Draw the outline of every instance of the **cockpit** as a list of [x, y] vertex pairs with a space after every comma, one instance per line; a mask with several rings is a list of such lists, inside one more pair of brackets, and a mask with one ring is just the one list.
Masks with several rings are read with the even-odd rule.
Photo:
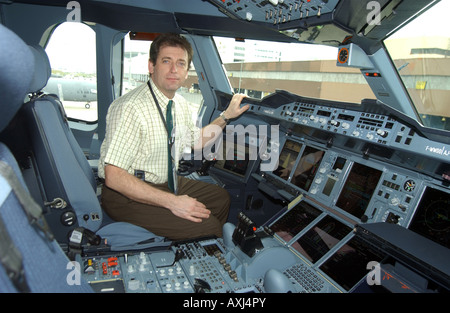
[[[372, 0], [277, 0], [113, 1], [0, 1], [0, 23], [24, 42], [23, 47], [36, 47], [50, 63], [41, 88], [23, 91], [26, 100], [15, 105], [15, 117], [5, 118], [0, 131], [0, 141], [13, 163], [31, 198], [38, 205], [54, 237], [53, 243], [75, 266], [62, 268], [60, 276], [69, 279], [54, 285], [65, 291], [81, 286], [95, 292], [160, 293], [263, 293], [448, 292], [450, 285], [450, 221], [450, 113], [448, 109], [450, 54], [450, 25], [446, 15], [450, 8], [449, 1]], [[199, 152], [187, 148], [178, 166], [178, 175], [220, 186], [230, 194], [231, 203], [222, 238], [209, 237], [177, 242], [157, 237], [133, 240], [149, 234], [127, 225], [117, 226], [104, 212], [98, 197], [105, 182], [97, 177], [100, 148], [105, 138], [107, 113], [111, 102], [148, 82], [149, 45], [162, 33], [179, 33], [191, 43], [195, 54], [185, 82], [176, 92], [189, 102], [193, 121], [200, 127], [207, 125], [227, 109], [233, 94], [245, 94], [248, 112], [230, 122], [214, 144]], [[33, 253], [20, 249], [24, 260], [33, 266]], [[53, 290], [51, 278], [46, 287], [31, 285], [31, 291]], [[10, 220], [6, 232], [17, 234], [17, 226]], [[11, 108], [10, 97], [2, 100], [1, 107]], [[389, 283], [381, 277], [395, 277]], [[59, 117], [53, 125], [52, 115]]]

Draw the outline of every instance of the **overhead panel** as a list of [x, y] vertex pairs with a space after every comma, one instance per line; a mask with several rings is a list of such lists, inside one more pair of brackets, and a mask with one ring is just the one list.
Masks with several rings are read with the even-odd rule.
[[270, 23], [274, 25], [279, 25], [312, 17], [319, 17], [333, 11], [339, 1], [337, 0], [208, 0], [217, 6], [221, 11], [229, 16], [244, 20]]

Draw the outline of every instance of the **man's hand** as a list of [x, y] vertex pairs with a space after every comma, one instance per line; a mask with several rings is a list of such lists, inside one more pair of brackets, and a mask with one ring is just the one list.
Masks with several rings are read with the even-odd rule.
[[112, 165], [107, 165], [105, 168], [105, 183], [108, 187], [121, 193], [125, 196], [135, 201], [155, 206], [163, 207], [170, 210], [174, 215], [195, 222], [201, 222], [202, 219], [209, 218], [210, 212], [205, 206], [205, 205], [186, 195], [177, 196], [172, 193], [159, 190], [144, 182], [120, 168]]
[[190, 197], [186, 195], [177, 196], [173, 204], [169, 208], [173, 214], [179, 217], [198, 223], [205, 219], [209, 218], [211, 212], [207, 209], [205, 205], [195, 199]]
[[242, 94], [236, 94], [234, 95], [233, 95], [232, 99], [228, 107], [224, 113], [225, 118], [229, 119], [233, 119], [238, 117], [248, 110], [250, 106], [249, 105], [245, 105], [241, 107], [241, 103], [243, 99], [247, 97], [246, 95]]

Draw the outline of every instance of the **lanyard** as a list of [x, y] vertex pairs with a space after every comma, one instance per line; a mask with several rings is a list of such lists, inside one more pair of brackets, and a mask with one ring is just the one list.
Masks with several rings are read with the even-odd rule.
[[[172, 137], [172, 135], [169, 131], [168, 125], [167, 124], [167, 120], [165, 119], [160, 106], [151, 86], [150, 81], [147, 82], [147, 83], [159, 112], [162, 121], [166, 129], [168, 141], [168, 159], [169, 163], [168, 172], [168, 186], [170, 190], [177, 194], [177, 179], [176, 167], [174, 164], [174, 159], [171, 152], [175, 140], [175, 136]], [[171, 112], [168, 112], [170, 114], [171, 118], [172, 116]], [[171, 99], [170, 102], [174, 102]]]
[[172, 145], [174, 141], [174, 138], [171, 138], [171, 134], [169, 134], [169, 131], [167, 125], [166, 120], [164, 117], [164, 115], [158, 101], [154, 92], [151, 86], [151, 85], [150, 81], [147, 81], [147, 84], [149, 88], [155, 103], [158, 109], [158, 111], [162, 120], [166, 130], [169, 143], [169, 145]]

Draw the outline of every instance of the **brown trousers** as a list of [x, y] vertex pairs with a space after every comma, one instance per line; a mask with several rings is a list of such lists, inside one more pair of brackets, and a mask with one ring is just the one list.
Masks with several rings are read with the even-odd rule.
[[[227, 191], [215, 185], [209, 184], [204, 182], [192, 180], [179, 176], [178, 179], [178, 195], [188, 195], [193, 198], [202, 203], [211, 211], [210, 217], [199, 223], [196, 223], [176, 216], [168, 209], [136, 202], [105, 186], [103, 186], [101, 198], [103, 208], [110, 217], [117, 221], [128, 222], [145, 228], [157, 235], [174, 240], [190, 239], [214, 235], [222, 238], [222, 227], [226, 223], [228, 215], [230, 203], [230, 197]], [[163, 184], [151, 184], [152, 186], [161, 190], [170, 192], [167, 183]]]

